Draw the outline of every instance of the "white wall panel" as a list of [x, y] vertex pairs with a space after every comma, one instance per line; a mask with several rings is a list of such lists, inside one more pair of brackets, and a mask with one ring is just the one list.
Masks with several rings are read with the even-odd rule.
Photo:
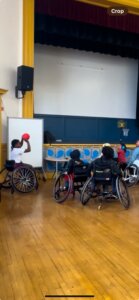
[[105, 55], [88, 52], [49, 46], [35, 45], [35, 113], [46, 114], [71, 115], [88, 116], [113, 117], [124, 118], [135, 118], [136, 107], [137, 73], [137, 61], [133, 59], [123, 58], [116, 56]]

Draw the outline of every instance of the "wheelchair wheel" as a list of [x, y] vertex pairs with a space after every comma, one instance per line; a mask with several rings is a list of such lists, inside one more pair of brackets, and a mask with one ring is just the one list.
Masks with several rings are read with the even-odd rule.
[[64, 174], [60, 174], [58, 178], [57, 178], [55, 182], [54, 187], [53, 195], [57, 203], [61, 203], [65, 201], [67, 198], [70, 192], [72, 187], [71, 188], [72, 184], [72, 181], [69, 175], [62, 173]]
[[121, 203], [125, 209], [128, 209], [130, 205], [130, 197], [128, 192], [128, 188], [127, 185], [123, 179], [119, 177], [117, 177], [116, 182], [116, 188], [118, 196], [119, 199]]
[[88, 178], [84, 185], [80, 196], [80, 200], [83, 205], [85, 205], [90, 199], [93, 195], [92, 182], [92, 177], [91, 177], [89, 178]]
[[127, 184], [128, 186], [132, 186], [136, 184], [138, 182], [139, 178], [139, 171], [138, 167], [134, 164], [129, 167], [125, 169], [124, 174], [124, 180]]
[[35, 172], [33, 169], [33, 168], [25, 166], [21, 166], [16, 168], [15, 169], [12, 173], [11, 180], [13, 189], [17, 190], [18, 192], [27, 193], [28, 193], [38, 188], [38, 184]]

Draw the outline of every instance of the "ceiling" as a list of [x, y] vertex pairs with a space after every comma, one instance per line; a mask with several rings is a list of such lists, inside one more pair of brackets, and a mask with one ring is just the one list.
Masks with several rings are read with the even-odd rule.
[[132, 14], [136, 14], [139, 15], [139, 0], [112, 0], [114, 1], [108, 0], [76, 0], [74, 1], [86, 3], [99, 6], [103, 7], [107, 7], [107, 8], [111, 6], [126, 6], [128, 8], [128, 12]]

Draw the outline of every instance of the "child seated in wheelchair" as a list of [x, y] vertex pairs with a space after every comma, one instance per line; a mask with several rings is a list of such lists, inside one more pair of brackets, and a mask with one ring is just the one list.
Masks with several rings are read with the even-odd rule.
[[[80, 158], [81, 154], [79, 150], [78, 149], [74, 149], [70, 154], [71, 159], [69, 161], [66, 166], [66, 170], [67, 174], [71, 176], [71, 177], [74, 182], [77, 181], [85, 181], [87, 178], [89, 174], [89, 165], [88, 163], [84, 163]], [[65, 175], [65, 186], [68, 187], [68, 176]]]
[[[15, 168], [21, 166], [19, 165], [23, 165], [22, 158], [23, 153], [26, 153], [31, 151], [31, 147], [29, 141], [22, 138], [20, 142], [18, 139], [16, 139], [12, 140], [11, 145], [11, 147], [10, 160], [6, 160], [5, 164], [5, 168], [9, 171], [13, 171], [14, 169]], [[22, 148], [24, 140], [27, 144], [27, 148], [25, 149]]]
[[81, 154], [79, 150], [78, 149], [74, 149], [76, 150], [73, 150], [70, 154], [71, 159], [69, 161], [67, 165], [67, 170], [68, 174], [79, 175], [85, 175], [88, 171], [88, 166], [89, 164], [83, 162], [80, 158]]
[[[15, 161], [15, 167], [21, 165], [19, 164], [23, 164], [22, 159], [23, 152], [24, 153], [26, 153], [31, 151], [31, 147], [29, 141], [22, 138], [20, 142], [18, 139], [16, 139], [12, 140], [11, 145], [11, 160], [14, 161]], [[26, 142], [27, 146], [27, 148], [25, 149], [22, 148], [24, 140]]]
[[99, 183], [98, 182], [102, 183], [103, 187], [103, 191], [104, 193], [108, 193], [108, 186], [111, 182], [112, 188], [112, 193], [115, 194], [116, 194], [116, 180], [117, 176], [121, 174], [121, 172], [118, 166], [118, 165], [114, 159], [114, 151], [111, 147], [107, 146], [104, 146], [102, 149], [102, 156], [91, 163], [90, 166], [91, 176], [93, 176], [93, 187], [91, 188], [95, 188], [95, 183]]
[[117, 154], [118, 156], [117, 161], [119, 165], [119, 167], [120, 167], [123, 172], [127, 166], [126, 152], [126, 148], [127, 149], [125, 144], [123, 143], [121, 143], [117, 148]]

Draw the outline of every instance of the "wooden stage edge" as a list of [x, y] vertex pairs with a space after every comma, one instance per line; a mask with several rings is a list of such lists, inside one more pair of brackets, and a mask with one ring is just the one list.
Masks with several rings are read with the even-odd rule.
[[[55, 144], [51, 143], [53, 144], [43, 144], [44, 148], [46, 148], [50, 146], [51, 147], [56, 147], [60, 146], [58, 147], [70, 146], [83, 147], [92, 146], [97, 147], [99, 148], [103, 146], [103, 144], [90, 144], [86, 143], [88, 144], [76, 143], [78, 144], [74, 143], [70, 144], [54, 143]], [[126, 144], [127, 148], [131, 149], [135, 148], [135, 144]], [[109, 144], [113, 147], [117, 145], [118, 145], [118, 143], [112, 144], [111, 143]]]

